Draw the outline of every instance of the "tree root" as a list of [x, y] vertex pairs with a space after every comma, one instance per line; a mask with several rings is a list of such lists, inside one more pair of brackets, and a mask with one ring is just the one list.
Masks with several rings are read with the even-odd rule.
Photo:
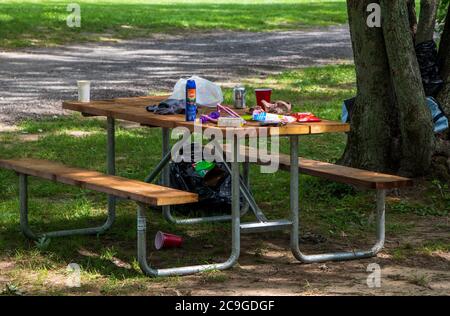
[[432, 159], [431, 174], [433, 177], [438, 179], [442, 181], [450, 181], [450, 141], [439, 137], [437, 137], [435, 143], [435, 152]]
[[437, 137], [436, 136], [435, 145], [435, 154], [443, 156], [450, 157], [450, 141], [443, 138]]

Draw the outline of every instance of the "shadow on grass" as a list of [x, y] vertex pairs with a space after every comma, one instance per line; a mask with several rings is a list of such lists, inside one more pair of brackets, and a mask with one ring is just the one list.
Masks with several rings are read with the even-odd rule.
[[[63, 267], [72, 262], [79, 264], [84, 272], [122, 279], [142, 275], [135, 262], [136, 254], [136, 241], [135, 216], [126, 212], [119, 216], [111, 230], [100, 236], [75, 236], [56, 238], [51, 238], [49, 246], [42, 250], [36, 242], [27, 239], [19, 232], [19, 226], [17, 222], [3, 225], [1, 230], [2, 240], [1, 247], [3, 253], [16, 258], [19, 264], [23, 263], [27, 267], [36, 270], [59, 266]], [[204, 224], [187, 230], [162, 221], [161, 214], [155, 214], [151, 210], [148, 226], [148, 243], [149, 261], [154, 265], [160, 267], [168, 267], [225, 261], [230, 251], [230, 238], [223, 238], [231, 229], [229, 224], [213, 226]], [[50, 222], [36, 219], [31, 222], [31, 227], [38, 233], [47, 231], [62, 230], [101, 225], [103, 216], [94, 216], [88, 218], [65, 220], [57, 219]], [[182, 248], [159, 251], [154, 251], [153, 239], [157, 229], [181, 235], [186, 239]]]

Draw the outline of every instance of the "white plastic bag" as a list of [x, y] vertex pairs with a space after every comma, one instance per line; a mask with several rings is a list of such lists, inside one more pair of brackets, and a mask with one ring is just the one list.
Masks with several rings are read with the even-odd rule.
[[223, 103], [223, 96], [221, 88], [213, 82], [197, 76], [193, 76], [187, 79], [180, 79], [176, 84], [170, 97], [170, 99], [185, 100], [186, 98], [186, 84], [187, 80], [194, 80], [196, 84], [196, 103], [201, 106], [214, 107], [219, 103]]

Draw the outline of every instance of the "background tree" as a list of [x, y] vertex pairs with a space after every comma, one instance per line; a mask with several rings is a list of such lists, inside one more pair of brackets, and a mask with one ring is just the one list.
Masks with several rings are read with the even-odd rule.
[[446, 87], [441, 91], [440, 98], [442, 102], [443, 106], [445, 106], [447, 111], [445, 112], [450, 113], [450, 102], [449, 98], [450, 94], [450, 82], [449, 78], [450, 74], [450, 6], [448, 0], [447, 5], [447, 12], [444, 29], [441, 36], [440, 42], [439, 55], [441, 77], [446, 78]]
[[418, 24], [415, 40], [416, 44], [419, 44], [428, 40], [432, 40], [435, 32], [436, 21], [439, 5], [439, 0], [422, 0], [420, 8], [420, 18]]
[[[355, 104], [351, 113], [351, 131], [348, 136], [347, 146], [341, 162], [351, 166], [379, 171], [395, 172], [409, 176], [420, 176], [439, 169], [439, 176], [450, 178], [450, 148], [448, 134], [436, 136], [433, 131], [431, 114], [426, 104], [426, 98], [414, 45], [433, 38], [439, 2], [435, 0], [422, 0], [421, 5], [422, 10], [417, 24], [414, 0], [347, 0], [349, 20], [355, 63], [357, 82], [357, 94]], [[446, 25], [442, 34], [439, 55], [441, 73], [447, 85], [440, 93], [439, 98], [445, 108], [450, 109], [449, 95], [450, 91], [449, 69], [450, 63], [450, 29], [447, 5]], [[381, 4], [382, 28], [369, 27], [366, 22], [368, 16], [367, 5], [375, 2]]]

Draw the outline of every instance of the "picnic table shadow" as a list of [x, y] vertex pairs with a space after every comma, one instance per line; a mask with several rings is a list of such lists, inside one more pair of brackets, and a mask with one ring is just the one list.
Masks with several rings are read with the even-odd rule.
[[[38, 244], [23, 237], [17, 225], [9, 225], [2, 231], [6, 235], [3, 252], [15, 254], [19, 251], [25, 254], [29, 251], [38, 250], [46, 259], [44, 264], [54, 267], [63, 266], [73, 262], [79, 264], [85, 272], [99, 274], [106, 277], [114, 276], [119, 279], [123, 279], [139, 277], [142, 273], [136, 264], [135, 258], [136, 252], [136, 239], [135, 216], [123, 214], [119, 216], [116, 223], [110, 231], [101, 236], [77, 236], [52, 239], [47, 249], [39, 250]], [[155, 267], [169, 267], [225, 261], [230, 253], [230, 238], [223, 238], [230, 229], [230, 224], [211, 224], [203, 229], [196, 230], [194, 234], [187, 236], [185, 226], [175, 226], [169, 223], [155, 222], [149, 221], [149, 228], [150, 233], [148, 238], [149, 260]], [[236, 273], [246, 273], [259, 270], [261, 266], [278, 266], [295, 271], [301, 268], [302, 264], [294, 259], [289, 252], [289, 232], [272, 232], [263, 234], [242, 234], [242, 243], [240, 265], [251, 267], [245, 271]], [[155, 251], [152, 238], [158, 229], [169, 231], [185, 237], [185, 243], [181, 248]], [[385, 256], [361, 260], [352, 262], [363, 263], [364, 268], [367, 264], [374, 262], [384, 265], [394, 264], [398, 266], [411, 267], [416, 267], [418, 262], [429, 262], [432, 258], [425, 254], [414, 254], [414, 260], [397, 261]], [[337, 248], [343, 250], [349, 247], [343, 242], [337, 242], [329, 240], [318, 240], [302, 238], [302, 245], [306, 253], [315, 253]], [[62, 229], [86, 226], [86, 219], [74, 219], [69, 222], [63, 220], [53, 221], [51, 225], [36, 222], [32, 222], [32, 226], [45, 230]], [[287, 249], [282, 255], [268, 256], [258, 252], [262, 242], [272, 249]], [[303, 269], [301, 273], [312, 278], [321, 275], [320, 271], [315, 272], [307, 271]], [[102, 223], [103, 217], [90, 217], [89, 222]], [[435, 270], [447, 271], [446, 264], [434, 266]], [[365, 240], [360, 240], [355, 247], [367, 245]], [[335, 266], [346, 265], [344, 261]], [[323, 264], [312, 264], [317, 268]], [[334, 263], [325, 263], [331, 267]], [[40, 262], [34, 263], [39, 266]]]
[[[0, 234], [5, 236], [2, 253], [14, 254], [20, 252], [38, 251], [42, 256], [47, 257], [45, 265], [50, 262], [50, 266], [63, 266], [73, 262], [79, 264], [84, 271], [98, 273], [105, 276], [114, 275], [123, 278], [142, 276], [142, 273], [136, 264], [136, 217], [130, 214], [121, 214], [119, 210], [115, 223], [109, 231], [99, 236], [70, 236], [58, 238], [51, 238], [48, 247], [41, 247], [44, 242], [29, 240], [21, 233], [18, 222], [6, 225]], [[230, 241], [223, 238], [220, 232], [216, 236], [210, 237], [215, 233], [204, 229], [196, 230], [195, 235], [187, 236], [183, 226], [175, 226], [164, 221], [153, 209], [149, 211], [153, 213], [148, 223], [149, 231], [147, 242], [149, 251], [149, 259], [152, 265], [159, 267], [168, 267], [197, 264], [204, 264], [208, 262], [220, 262], [226, 260], [230, 251]], [[59, 219], [53, 219], [50, 224], [39, 220], [30, 220], [30, 227], [38, 234], [44, 231], [64, 230], [73, 228], [100, 225], [104, 222], [104, 216], [90, 216], [89, 219], [83, 218], [76, 218], [69, 221]], [[156, 251], [153, 244], [153, 238], [158, 230], [174, 233], [184, 237], [184, 245], [180, 248]], [[224, 227], [217, 226], [219, 230], [230, 231], [229, 224]], [[214, 241], [210, 242], [212, 237]]]

